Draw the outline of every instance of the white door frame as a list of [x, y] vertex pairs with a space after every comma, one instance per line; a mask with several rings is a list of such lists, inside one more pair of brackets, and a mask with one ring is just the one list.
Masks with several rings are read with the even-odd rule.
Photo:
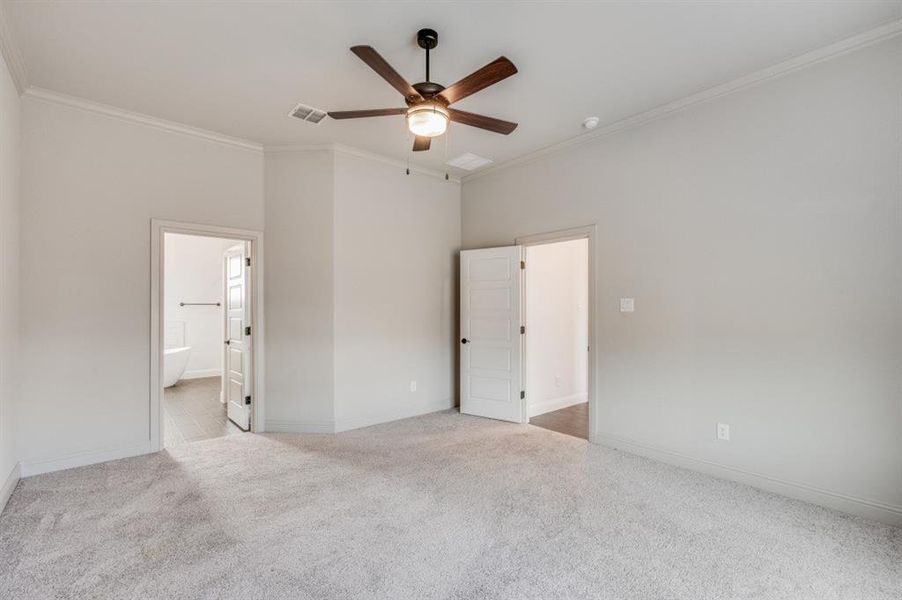
[[162, 376], [165, 321], [163, 317], [164, 295], [164, 234], [173, 233], [249, 241], [253, 264], [250, 273], [253, 298], [251, 322], [252, 332], [253, 376], [251, 393], [253, 400], [251, 431], [255, 433], [264, 431], [265, 404], [264, 313], [263, 271], [264, 267], [264, 233], [260, 231], [155, 219], [151, 219], [151, 223], [150, 374], [150, 429], [149, 434], [151, 452], [163, 450], [162, 401], [163, 397]]
[[[587, 313], [589, 349], [587, 357], [587, 392], [589, 415], [589, 441], [596, 442], [598, 428], [596, 421], [598, 411], [596, 385], [596, 364], [597, 332], [595, 324], [596, 292], [595, 244], [597, 226], [592, 225], [517, 237], [514, 244], [526, 247], [582, 239], [588, 239], [588, 309]], [[528, 256], [521, 290], [522, 321], [526, 325], [528, 318], [528, 308], [526, 304], [526, 292], [529, 276]], [[524, 379], [524, 387], [528, 398], [530, 393], [529, 384], [529, 375], [527, 367], [527, 344], [524, 343], [521, 358], [521, 372]], [[528, 327], [525, 335], [529, 335]]]

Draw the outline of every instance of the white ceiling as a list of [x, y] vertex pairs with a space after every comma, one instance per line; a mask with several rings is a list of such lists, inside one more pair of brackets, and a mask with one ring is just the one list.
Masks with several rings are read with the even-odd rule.
[[[415, 31], [428, 26], [439, 31], [439, 46], [432, 54], [432, 80], [448, 85], [502, 54], [514, 61], [520, 73], [461, 102], [456, 107], [521, 123], [510, 137], [452, 124], [447, 159], [468, 151], [502, 162], [581, 134], [583, 117], [598, 115], [602, 126], [902, 17], [902, 1], [780, 1], [547, 3], [379, 2], [12, 2], [12, 23], [29, 72], [29, 84], [198, 127], [271, 145], [341, 143], [401, 159], [408, 157], [410, 145], [403, 116], [310, 124], [286, 116], [298, 101], [329, 111], [404, 106], [402, 97], [347, 49], [354, 44], [371, 44], [411, 83], [423, 80], [424, 54], [415, 44]], [[438, 139], [430, 152], [412, 155], [412, 163], [441, 168], [446, 158], [444, 139]]]

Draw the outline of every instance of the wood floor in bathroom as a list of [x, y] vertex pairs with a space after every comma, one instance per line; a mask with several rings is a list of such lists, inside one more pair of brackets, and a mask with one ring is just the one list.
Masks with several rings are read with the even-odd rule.
[[164, 418], [164, 447], [170, 447], [179, 444], [240, 433], [244, 433], [227, 418], [226, 407], [219, 399], [221, 381], [220, 377], [200, 378], [202, 379], [183, 380], [171, 387], [164, 390], [163, 408]]

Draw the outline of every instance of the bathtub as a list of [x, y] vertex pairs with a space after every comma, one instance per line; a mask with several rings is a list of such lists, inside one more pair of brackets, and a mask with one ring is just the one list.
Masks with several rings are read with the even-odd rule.
[[187, 346], [186, 347], [174, 348], [164, 350], [163, 365], [163, 387], [169, 387], [177, 383], [183, 374], [186, 368], [190, 354], [191, 347]]

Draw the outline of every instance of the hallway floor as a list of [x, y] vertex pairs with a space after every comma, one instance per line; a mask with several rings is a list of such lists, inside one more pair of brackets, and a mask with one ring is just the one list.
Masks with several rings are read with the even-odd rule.
[[204, 378], [179, 381], [176, 385], [164, 390], [163, 411], [164, 417], [164, 447], [168, 448], [183, 443], [220, 437], [243, 432], [227, 418], [226, 407], [219, 399], [221, 386], [221, 377]]
[[539, 427], [579, 438], [588, 440], [589, 424], [589, 417], [588, 402], [577, 404], [530, 418], [530, 424]]

